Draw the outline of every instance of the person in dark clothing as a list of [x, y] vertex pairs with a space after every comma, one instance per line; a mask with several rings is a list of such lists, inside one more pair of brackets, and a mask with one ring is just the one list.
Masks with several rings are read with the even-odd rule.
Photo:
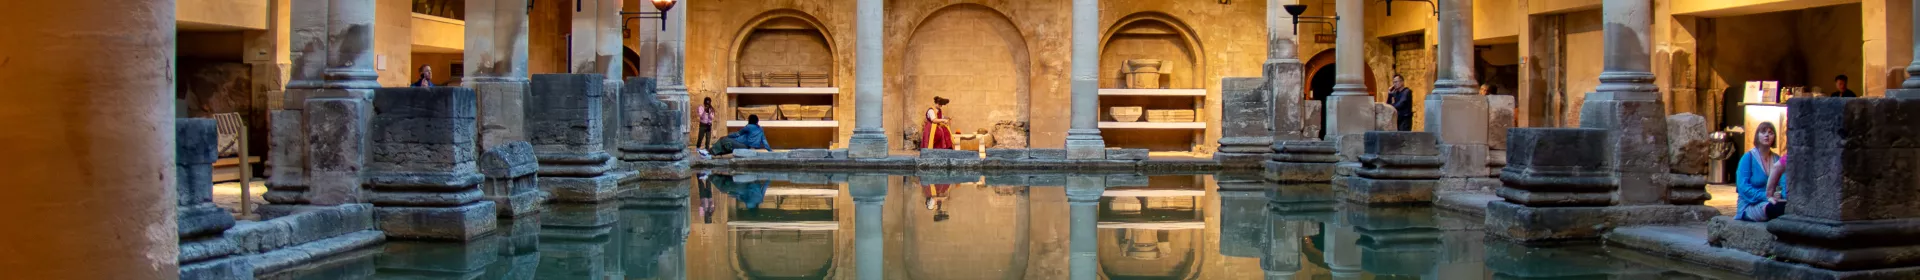
[[1830, 97], [1858, 97], [1858, 94], [1848, 89], [1848, 77], [1845, 75], [1838, 75], [1835, 79], [1835, 84], [1836, 90], [1827, 95]]
[[740, 130], [726, 136], [714, 143], [711, 150], [714, 155], [731, 155], [735, 149], [763, 149], [769, 152], [773, 151], [767, 141], [764, 133], [762, 129], [759, 125], [759, 119], [757, 115], [749, 115], [748, 120], [748, 124]]
[[431, 65], [422, 65], [417, 72], [418, 72], [418, 77], [415, 82], [410, 85], [412, 87], [433, 87], [436, 85], [431, 81], [432, 73]]
[[1403, 77], [1396, 73], [1392, 78], [1392, 86], [1389, 90], [1388, 103], [1395, 108], [1397, 115], [1396, 119], [1397, 123], [1398, 131], [1411, 131], [1411, 117], [1413, 113], [1412, 104], [1412, 91], [1404, 85]]

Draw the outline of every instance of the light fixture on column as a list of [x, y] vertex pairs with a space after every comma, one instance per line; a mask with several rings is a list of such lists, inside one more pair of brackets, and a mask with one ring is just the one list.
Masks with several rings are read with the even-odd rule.
[[[1300, 16], [1307, 10], [1307, 5], [1298, 4], [1283, 5], [1284, 10], [1292, 17], [1294, 35], [1298, 33], [1298, 25], [1303, 22], [1310, 23], [1319, 23], [1326, 24], [1333, 26], [1339, 17], [1337, 15], [1333, 16]], [[1307, 20], [1302, 21], [1303, 18]]]
[[1433, 9], [1435, 15], [1439, 15], [1438, 14], [1437, 4], [1431, 0], [1379, 0], [1386, 3], [1385, 9], [1386, 15], [1390, 17], [1392, 14], [1392, 4], [1397, 1], [1404, 2], [1423, 2], [1429, 4]]
[[634, 19], [659, 19], [661, 22], [661, 30], [666, 30], [666, 23], [667, 12], [671, 10], [676, 4], [677, 0], [649, 0], [659, 12], [619, 12], [623, 16], [622, 23], [623, 37], [627, 37], [629, 29], [627, 26], [627, 22]]

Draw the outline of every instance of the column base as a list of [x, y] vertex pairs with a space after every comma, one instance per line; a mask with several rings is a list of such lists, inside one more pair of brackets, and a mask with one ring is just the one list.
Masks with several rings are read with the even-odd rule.
[[1324, 163], [1314, 162], [1290, 162], [1268, 161], [1263, 163], [1265, 168], [1264, 177], [1268, 180], [1286, 183], [1295, 183], [1310, 182], [1325, 183], [1332, 179], [1334, 171], [1335, 163], [1328, 162]]
[[478, 147], [486, 149], [516, 141], [528, 141], [525, 116], [525, 100], [529, 90], [529, 81], [466, 81], [463, 86], [473, 89], [477, 97], [478, 108], [475, 128], [479, 129]]
[[[484, 199], [494, 202], [497, 217], [508, 218], [526, 216], [541, 212], [542, 206], [550, 195], [544, 191], [534, 190], [514, 194], [506, 196], [488, 196]], [[523, 180], [531, 184], [535, 179], [530, 176], [514, 180], [518, 181]]]
[[1484, 144], [1444, 144], [1439, 146], [1440, 155], [1445, 161], [1441, 169], [1444, 178], [1488, 178], [1496, 176], [1497, 172], [1488, 167], [1488, 160], [1491, 150]]
[[884, 130], [865, 133], [857, 132], [849, 139], [847, 151], [849, 158], [856, 159], [871, 159], [886, 158], [890, 156], [888, 144], [889, 140], [884, 134]]
[[1489, 235], [1520, 243], [1533, 244], [1575, 242], [1595, 242], [1605, 233], [1617, 227], [1644, 225], [1674, 225], [1704, 222], [1719, 214], [1715, 208], [1702, 205], [1657, 205], [1570, 207], [1531, 207], [1501, 200], [1490, 202], [1486, 211], [1486, 231]]
[[1432, 202], [1437, 181], [1433, 180], [1403, 180], [1366, 178], [1357, 176], [1344, 178], [1346, 188], [1342, 195], [1344, 199], [1349, 202], [1370, 205], [1415, 204], [1427, 204]]
[[384, 206], [374, 207], [373, 212], [377, 227], [391, 238], [447, 240], [471, 240], [495, 230], [496, 212], [493, 201], [478, 201], [463, 205], [451, 207], [412, 207]]
[[618, 183], [622, 177], [627, 177], [617, 172], [609, 172], [609, 173], [593, 177], [550, 177], [546, 176], [538, 177], [537, 181], [540, 188], [551, 194], [552, 201], [567, 202], [590, 203], [608, 200], [618, 196]]
[[1090, 160], [1105, 159], [1106, 155], [1106, 145], [1098, 129], [1070, 129], [1065, 145], [1067, 153], [1067, 159], [1072, 160]]

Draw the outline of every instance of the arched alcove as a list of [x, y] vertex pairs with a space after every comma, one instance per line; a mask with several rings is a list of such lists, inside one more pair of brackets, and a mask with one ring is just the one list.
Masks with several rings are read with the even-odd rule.
[[832, 184], [804, 184], [781, 181], [758, 183], [766, 185], [714, 186], [718, 188], [734, 188], [726, 194], [735, 198], [715, 198], [717, 206], [726, 208], [721, 222], [727, 225], [727, 240], [735, 276], [740, 279], [830, 279], [842, 252], [836, 240], [840, 235], [837, 217], [841, 214], [836, 194], [839, 186]]
[[[1310, 100], [1323, 100], [1331, 91], [1332, 86], [1335, 81], [1336, 65], [1335, 49], [1330, 48], [1322, 51], [1309, 58], [1303, 65], [1308, 83], [1307, 88], [1308, 92], [1302, 96]], [[1367, 93], [1372, 94], [1377, 93], [1375, 78], [1371, 75], [1364, 75], [1363, 83], [1367, 88]], [[1371, 66], [1363, 66], [1363, 73], [1373, 73]]]
[[[1029, 197], [1024, 187], [990, 187], [976, 183], [958, 184], [927, 184], [914, 186], [906, 196], [902, 209], [904, 269], [909, 279], [1023, 279], [1029, 262]], [[933, 210], [928, 207], [930, 197], [939, 197], [940, 205]]]
[[931, 107], [935, 96], [952, 100], [944, 112], [953, 122], [948, 126], [958, 133], [970, 133], [980, 129], [989, 129], [1000, 121], [1028, 121], [1031, 63], [1027, 44], [1020, 30], [1002, 12], [977, 4], [957, 4], [934, 11], [918, 24], [909, 37], [904, 54], [901, 108], [894, 112], [901, 114], [900, 131], [920, 131], [926, 110]]
[[[840, 91], [836, 77], [842, 67], [836, 58], [839, 50], [827, 28], [815, 17], [799, 10], [779, 9], [760, 14], [749, 20], [736, 32], [733, 43], [728, 51], [728, 70], [725, 83], [729, 93], [716, 105], [724, 107], [717, 115], [731, 121], [726, 125], [732, 130], [744, 125], [747, 116], [736, 114], [738, 108], [752, 106], [803, 105], [812, 106], [833, 106], [824, 119], [814, 118], [798, 118], [791, 114], [781, 114], [780, 119], [770, 115], [759, 116], [767, 131], [770, 144], [777, 149], [812, 148], [827, 148], [834, 141], [839, 125], [832, 120], [835, 111], [853, 109], [835, 102]], [[753, 88], [762, 88], [758, 90], [735, 91]]]
[[1101, 45], [1099, 73], [1101, 88], [1123, 88], [1124, 65], [1128, 60], [1141, 59], [1160, 59], [1163, 74], [1160, 79], [1163, 88], [1180, 89], [1205, 88], [1203, 50], [1194, 32], [1185, 24], [1172, 16], [1156, 12], [1142, 12], [1124, 17], [1113, 25], [1103, 37]]

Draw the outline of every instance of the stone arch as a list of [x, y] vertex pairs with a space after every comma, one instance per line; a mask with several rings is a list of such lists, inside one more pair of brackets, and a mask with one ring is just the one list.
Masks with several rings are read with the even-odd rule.
[[[1165, 78], [1168, 88], [1206, 88], [1205, 72], [1206, 66], [1204, 51], [1197, 34], [1192, 28], [1174, 16], [1159, 12], [1140, 12], [1123, 17], [1105, 30], [1100, 42], [1100, 83], [1102, 88], [1119, 88], [1119, 75], [1125, 60], [1139, 58], [1151, 58], [1156, 57], [1142, 52], [1177, 50], [1179, 55], [1161, 59], [1165, 68], [1172, 68], [1173, 72]], [[1117, 46], [1115, 40], [1121, 40]]]
[[[761, 70], [817, 71], [828, 73], [830, 82], [839, 80], [831, 77], [840, 67], [837, 57], [840, 49], [827, 28], [815, 17], [803, 11], [791, 9], [779, 9], [762, 13], [749, 20], [735, 32], [734, 39], [728, 51], [727, 85], [738, 85], [740, 74]], [[775, 54], [767, 56], [790, 59], [764, 65], [753, 63], [743, 64], [743, 58], [755, 58], [748, 51], [766, 49], [782, 43], [789, 44], [792, 53]], [[763, 46], [755, 43], [768, 43]]]
[[641, 59], [637, 52], [630, 47], [623, 46], [623, 66], [624, 70], [622, 79], [638, 76], [642, 72], [640, 67]]
[[1024, 34], [1005, 13], [987, 6], [969, 3], [949, 5], [935, 10], [911, 26], [904, 48], [899, 78], [897, 112], [901, 118], [896, 131], [907, 132], [920, 132], [926, 110], [933, 105], [932, 98], [938, 96], [953, 100], [945, 111], [955, 132], [971, 132], [981, 129], [989, 129], [996, 123], [1004, 121], [1028, 121], [1030, 93], [1033, 87], [1031, 76], [1032, 62]]
[[[1318, 77], [1322, 75], [1334, 74], [1335, 58], [1336, 49], [1328, 48], [1314, 55], [1303, 64], [1303, 68], [1307, 83], [1307, 94], [1302, 94], [1303, 98], [1310, 100], [1322, 100], [1325, 95], [1313, 90], [1317, 88], [1331, 89], [1331, 84], [1320, 84], [1334, 81], [1333, 77]], [[1378, 93], [1375, 79], [1372, 74], [1363, 75], [1363, 83], [1367, 88], [1367, 94], [1372, 95]], [[1374, 73], [1370, 65], [1363, 65], [1363, 73]], [[1316, 78], [1325, 78], [1320, 82], [1316, 82]]]

